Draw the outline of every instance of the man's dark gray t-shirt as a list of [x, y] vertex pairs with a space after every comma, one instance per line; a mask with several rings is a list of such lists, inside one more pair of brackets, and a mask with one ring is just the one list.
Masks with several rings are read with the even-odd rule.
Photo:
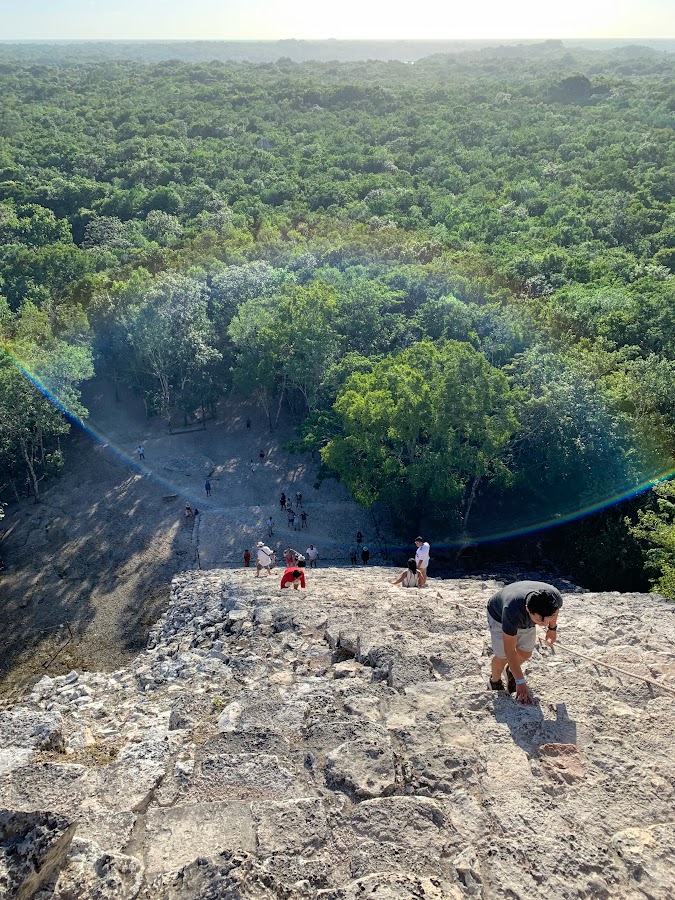
[[502, 629], [505, 634], [516, 636], [519, 629], [531, 628], [535, 625], [526, 609], [526, 599], [533, 592], [544, 592], [556, 599], [561, 607], [563, 602], [560, 592], [553, 586], [546, 583], [534, 581], [519, 581], [506, 586], [489, 600], [487, 610], [491, 617], [502, 624]]

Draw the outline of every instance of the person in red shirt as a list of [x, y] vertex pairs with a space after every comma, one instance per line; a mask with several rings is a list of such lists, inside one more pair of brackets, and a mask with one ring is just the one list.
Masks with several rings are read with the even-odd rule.
[[305, 576], [303, 570], [293, 567], [288, 567], [285, 571], [282, 577], [280, 585], [282, 589], [292, 586], [296, 591], [300, 587], [305, 588]]

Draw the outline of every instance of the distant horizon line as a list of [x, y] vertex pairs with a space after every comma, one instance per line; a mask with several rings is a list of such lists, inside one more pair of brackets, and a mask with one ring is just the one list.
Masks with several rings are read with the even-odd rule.
[[562, 42], [578, 41], [589, 42], [616, 41], [628, 43], [639, 41], [650, 41], [658, 44], [675, 41], [674, 35], [670, 37], [631, 36], [575, 37], [545, 37], [497, 38], [493, 37], [415, 38], [400, 37], [396, 38], [322, 38], [316, 37], [294, 38], [140, 38], [122, 37], [90, 38], [62, 37], [0, 38], [0, 44], [35, 43], [98, 43], [102, 44], [122, 42], [129, 43], [255, 43], [370, 43], [374, 42], [387, 43], [499, 43], [514, 44], [526, 42], [531, 43]]

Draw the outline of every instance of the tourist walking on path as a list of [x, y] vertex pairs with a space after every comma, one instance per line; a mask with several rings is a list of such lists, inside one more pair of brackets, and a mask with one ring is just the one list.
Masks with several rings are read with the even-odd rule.
[[293, 529], [294, 517], [295, 519], [295, 514], [291, 506], [288, 507], [287, 515], [288, 527]]
[[259, 456], [261, 463], [264, 462], [265, 454], [264, 450], [261, 447], [261, 449], [259, 452]]
[[304, 573], [301, 569], [290, 567], [285, 570], [280, 583], [280, 587], [283, 589], [292, 587], [297, 590], [301, 587], [305, 588], [306, 586]]
[[247, 417], [246, 422], [246, 428], [249, 429], [251, 428], [251, 422], [250, 418]]
[[363, 537], [362, 533], [359, 529], [356, 534], [356, 541], [357, 547], [358, 549], [363, 542]]
[[207, 497], [211, 497], [211, 485], [208, 479], [205, 483], [205, 489], [206, 495]]
[[307, 527], [307, 515], [306, 511], [303, 510], [300, 515], [301, 523], [301, 527], [303, 528]]
[[296, 513], [293, 518], [293, 528], [295, 531], [299, 530], [300, 526], [300, 518]]
[[419, 587], [421, 586], [418, 572], [416, 562], [414, 558], [409, 558], [407, 567], [392, 584], [395, 585], [400, 584], [404, 587]]
[[319, 554], [318, 549], [316, 549], [312, 543], [306, 551], [306, 556], [309, 561], [309, 568], [317, 568], [317, 562]]
[[357, 547], [353, 545], [350, 549], [350, 563], [353, 567], [357, 565]]
[[429, 563], [430, 553], [430, 547], [429, 543], [425, 541], [423, 537], [419, 536], [414, 540], [417, 547], [415, 558], [418, 572], [421, 576], [421, 580], [420, 587], [426, 583], [427, 577], [427, 571]]
[[282, 492], [280, 496], [280, 510], [283, 511], [285, 510], [286, 502], [286, 498], [285, 493]]
[[266, 521], [268, 532], [268, 536], [272, 538], [273, 534], [274, 521], [271, 515], [270, 515]]
[[143, 445], [139, 445], [137, 449], [137, 453], [139, 454], [139, 460], [145, 460], [145, 450]]
[[184, 520], [186, 527], [189, 525], [193, 517], [193, 513], [192, 508], [189, 502], [186, 502], [184, 509]]
[[370, 553], [368, 547], [364, 546], [361, 553], [361, 556], [363, 564], [366, 565], [368, 564], [369, 560]]
[[284, 556], [286, 567], [290, 567], [295, 565], [296, 552], [293, 548], [287, 547], [284, 552]]
[[271, 574], [270, 568], [272, 559], [272, 550], [261, 541], [257, 543], [256, 576], [254, 577], [259, 577], [262, 569], [265, 569], [268, 576]]
[[302, 493], [300, 492], [296, 492], [296, 506], [298, 507], [302, 507]]
[[516, 694], [516, 701], [523, 704], [534, 703], [521, 666], [531, 657], [536, 641], [536, 624], [546, 628], [546, 642], [553, 646], [557, 637], [557, 619], [564, 600], [555, 586], [542, 582], [532, 581], [519, 581], [504, 587], [489, 600], [487, 607], [487, 618], [491, 639], [493, 654], [489, 686], [491, 690], [504, 691], [502, 674], [506, 666], [508, 692]]
[[255, 464], [253, 460], [254, 459], [251, 459], [249, 465], [250, 469], [252, 473], [255, 473]]
[[245, 549], [243, 556], [245, 568], [250, 566], [251, 554], [249, 549]]

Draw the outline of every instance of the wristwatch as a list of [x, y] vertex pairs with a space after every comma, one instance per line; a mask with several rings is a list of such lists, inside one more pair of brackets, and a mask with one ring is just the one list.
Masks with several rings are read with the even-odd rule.
[[553, 626], [552, 625], [548, 625], [546, 630], [557, 631], [557, 625]]

